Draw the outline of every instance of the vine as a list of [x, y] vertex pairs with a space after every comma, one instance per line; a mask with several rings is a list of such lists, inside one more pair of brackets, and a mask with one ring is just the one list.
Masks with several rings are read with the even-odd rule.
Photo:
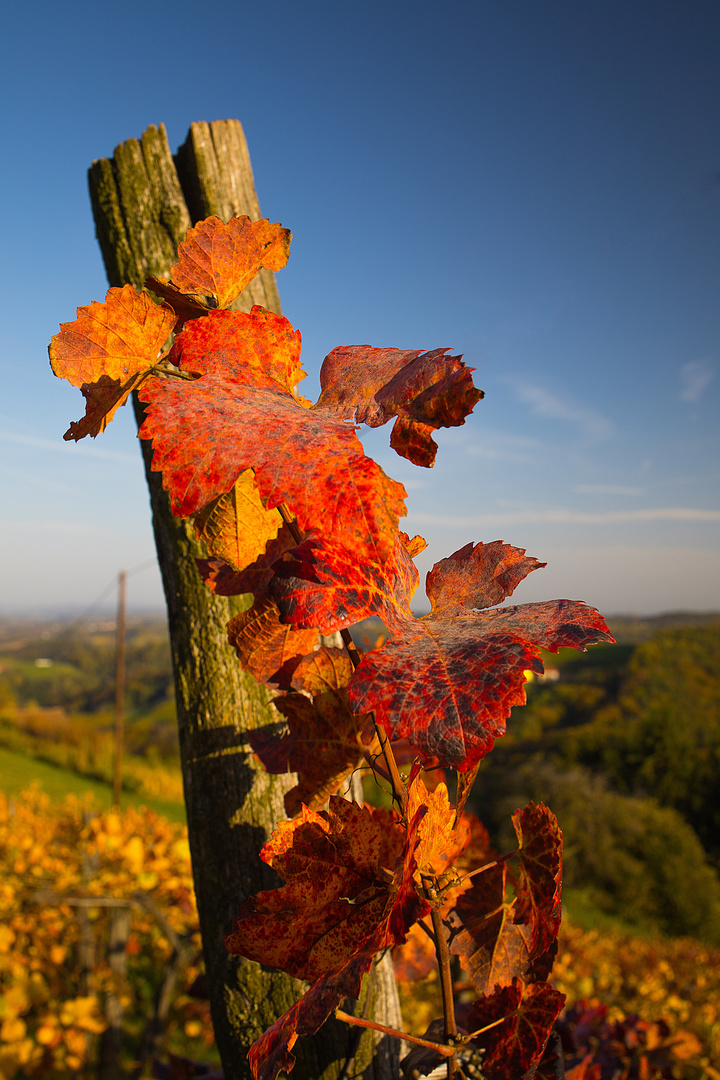
[[[525, 671], [543, 672], [540, 651], [613, 640], [597, 611], [573, 600], [499, 607], [528, 573], [545, 565], [503, 541], [469, 544], [434, 565], [425, 582], [432, 611], [418, 619], [409, 606], [420, 579], [413, 560], [427, 545], [399, 530], [407, 492], [365, 454], [356, 433], [359, 423], [375, 427], [394, 421], [389, 443], [400, 455], [425, 468], [434, 464], [436, 429], [461, 425], [481, 397], [463, 360], [443, 348], [429, 351], [347, 346], [334, 349], [322, 362], [320, 398], [313, 404], [301, 396], [300, 335], [286, 319], [256, 306], [248, 314], [228, 308], [262, 266], [279, 271], [287, 261], [291, 233], [277, 224], [240, 217], [225, 224], [212, 217], [189, 230], [169, 280], [148, 279], [148, 292], [110, 288], [104, 303], [91, 303], [52, 339], [49, 352], [54, 372], [82, 390], [87, 413], [65, 433], [66, 440], [98, 435], [134, 390], [147, 410], [139, 437], [153, 441], [153, 469], [160, 471], [175, 515], [190, 518], [209, 555], [198, 566], [208, 588], [222, 595], [252, 594], [252, 605], [228, 623], [228, 639], [244, 667], [274, 690], [288, 729], [252, 732], [252, 747], [269, 772], [297, 772], [298, 784], [286, 795], [287, 816], [259, 854], [285, 883], [246, 900], [225, 940], [227, 949], [310, 982], [309, 991], [251, 1046], [249, 1060], [256, 1080], [271, 1080], [294, 1067], [293, 1045], [332, 1016], [413, 1043], [427, 1066], [446, 1060], [449, 1080], [480, 1059], [485, 1080], [522, 1076], [536, 1068], [565, 999], [549, 982], [561, 918], [562, 835], [549, 808], [531, 803], [512, 815], [519, 847], [499, 857], [463, 809], [481, 760], [503, 733], [512, 706], [525, 702]], [[345, 998], [356, 998], [377, 954], [404, 943], [417, 922], [433, 942], [443, 995], [443, 1019], [424, 1036], [393, 1030], [343, 1011]], [[392, 789], [393, 811], [350, 803], [336, 794], [351, 773], [369, 763]], [[360, 657], [348, 628], [370, 616], [380, 616], [390, 635], [382, 646]], [[451, 960], [456, 956], [477, 991], [473, 1002], [456, 1001]], [[458, 796], [452, 802], [445, 783], [428, 790], [421, 773], [430, 768], [456, 771]], [[318, 634], [342, 633], [343, 648], [317, 646]]]

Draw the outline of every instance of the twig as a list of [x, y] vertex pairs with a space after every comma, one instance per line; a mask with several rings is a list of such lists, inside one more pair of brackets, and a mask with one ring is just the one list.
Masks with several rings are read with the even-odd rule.
[[[457, 1041], [457, 1028], [455, 1016], [452, 978], [450, 964], [450, 957], [447, 940], [438, 904], [433, 902], [431, 909], [431, 917], [434, 933], [436, 954], [440, 976], [445, 1027], [445, 1041], [451, 1045]], [[448, 1080], [454, 1080], [457, 1066], [457, 1060], [454, 1053], [448, 1057], [447, 1066], [447, 1074]], [[423, 885], [427, 891], [436, 889], [436, 883], [433, 877], [423, 876]]]
[[334, 1015], [339, 1019], [348, 1023], [378, 1031], [412, 1044], [421, 1046], [435, 1051], [444, 1057], [449, 1057], [456, 1055], [457, 1047], [448, 1046], [423, 1039], [366, 1019], [350, 1015], [340, 1009], [336, 1009]]

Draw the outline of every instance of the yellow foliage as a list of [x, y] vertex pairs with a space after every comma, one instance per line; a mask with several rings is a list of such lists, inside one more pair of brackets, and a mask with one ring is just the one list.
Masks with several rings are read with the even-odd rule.
[[[105, 994], [111, 989], [127, 1010], [128, 1023], [140, 1029], [147, 1018], [147, 991], [138, 984], [147, 971], [162, 972], [172, 950], [154, 918], [133, 899], [138, 888], [147, 892], [175, 932], [200, 944], [186, 829], [143, 807], [100, 812], [90, 798], [68, 797], [60, 808], [35, 786], [11, 801], [0, 792], [0, 1080], [62, 1075], [94, 1068], [98, 1038], [107, 1025], [104, 1013]], [[93, 896], [123, 900], [131, 905], [132, 926], [128, 947], [128, 979], [118, 979], [103, 958], [108, 929], [108, 907], [85, 908], [99, 947], [100, 960], [90, 971], [81, 971], [79, 909], [69, 900]], [[194, 1032], [199, 1009], [203, 1034], [211, 1026], [204, 1004], [174, 1007], [172, 1023], [180, 1032], [187, 1021]], [[199, 975], [199, 962], [186, 971], [187, 986]], [[135, 977], [132, 965], [142, 962]]]
[[720, 950], [709, 948], [691, 939], [637, 938], [618, 931], [584, 931], [564, 919], [560, 936], [558, 956], [553, 969], [552, 980], [557, 989], [566, 994], [568, 1008], [581, 999], [592, 1005], [606, 1004], [609, 1020], [623, 1020], [636, 1014], [645, 1021], [665, 1021], [670, 1029], [674, 1057], [681, 1063], [672, 1074], [681, 1077], [720, 1077]]

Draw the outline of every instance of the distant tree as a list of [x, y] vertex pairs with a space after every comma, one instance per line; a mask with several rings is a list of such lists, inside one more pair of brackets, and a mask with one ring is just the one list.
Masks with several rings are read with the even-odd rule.
[[495, 825], [497, 841], [502, 850], [510, 837], [503, 835], [508, 811], [530, 798], [552, 804], [564, 836], [565, 852], [564, 879], [569, 888], [579, 890], [594, 907], [631, 925], [659, 930], [665, 934], [694, 936], [711, 944], [720, 944], [720, 878], [708, 861], [697, 835], [676, 810], [659, 806], [654, 799], [623, 795], [609, 789], [604, 779], [578, 767], [563, 771], [550, 763], [535, 760], [501, 776], [496, 772], [490, 787], [480, 786], [485, 796], [475, 803], [489, 825]]
[[712, 626], [667, 630], [637, 648], [632, 657], [617, 702], [599, 710], [593, 722], [577, 734], [577, 761], [612, 777], [613, 784], [624, 792], [651, 795], [663, 805], [677, 809], [690, 823], [715, 861], [720, 860], [720, 651], [720, 624]]

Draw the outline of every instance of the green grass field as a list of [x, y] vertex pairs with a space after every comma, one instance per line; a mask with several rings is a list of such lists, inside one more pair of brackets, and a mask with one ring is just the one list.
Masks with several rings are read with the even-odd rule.
[[[90, 791], [102, 808], [109, 808], [112, 803], [112, 790], [111, 785], [83, 777], [55, 766], [0, 747], [0, 790], [10, 796], [17, 795], [35, 781], [53, 801], [62, 801], [67, 794], [82, 795]], [[171, 821], [185, 823], [186, 817], [184, 804], [122, 792], [122, 807], [146, 805]]]

